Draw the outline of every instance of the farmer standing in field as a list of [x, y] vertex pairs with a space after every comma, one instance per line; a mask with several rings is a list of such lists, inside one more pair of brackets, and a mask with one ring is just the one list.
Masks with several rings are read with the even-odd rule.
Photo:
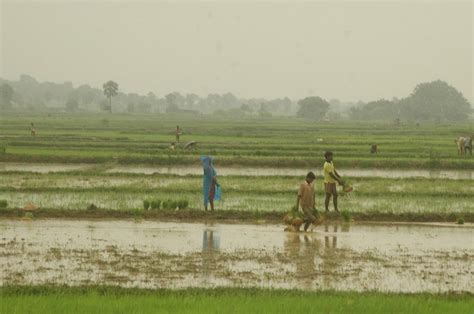
[[179, 126], [180, 125], [176, 126], [176, 141], [178, 144], [180, 140], [181, 130]]
[[32, 137], [36, 136], [36, 129], [33, 122], [31, 122], [31, 126], [30, 128], [31, 132], [31, 136], [34, 136]]
[[464, 140], [464, 154], [467, 155], [468, 150], [469, 152], [472, 157], [472, 136], [466, 136]]
[[216, 178], [217, 174], [215, 170], [213, 165], [213, 161], [212, 157], [208, 156], [202, 156], [200, 157], [204, 172], [203, 181], [203, 191], [204, 205], [206, 212], [208, 209], [208, 204], [210, 204], [212, 212], [214, 209], [214, 200], [219, 200], [220, 196], [220, 193], [216, 193], [216, 190], [220, 189], [219, 185]]
[[378, 152], [378, 145], [376, 144], [372, 144], [371, 146], [370, 153], [373, 154], [377, 154]]
[[309, 172], [306, 176], [305, 180], [300, 186], [298, 193], [296, 206], [296, 210], [299, 210], [300, 206], [304, 214], [304, 231], [306, 232], [309, 226], [315, 223], [317, 219], [312, 212], [315, 208], [315, 196], [314, 185], [313, 183], [316, 178], [314, 172]]
[[333, 197], [333, 201], [335, 212], [339, 213], [337, 201], [337, 195], [336, 182], [343, 186], [342, 179], [335, 169], [333, 162], [333, 153], [329, 151], [324, 154], [325, 158], [325, 162], [323, 168], [324, 179], [325, 195], [325, 208], [326, 212], [329, 212], [329, 204], [331, 196]]

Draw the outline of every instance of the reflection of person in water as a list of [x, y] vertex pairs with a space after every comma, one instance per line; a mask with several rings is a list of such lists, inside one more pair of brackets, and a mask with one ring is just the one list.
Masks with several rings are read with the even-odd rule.
[[[321, 267], [323, 275], [323, 284], [325, 289], [331, 289], [335, 287], [332, 287], [335, 270], [337, 267], [338, 260], [336, 256], [337, 242], [337, 235], [329, 236], [325, 235], [324, 239], [325, 243], [325, 248], [324, 252], [321, 256], [323, 261]], [[333, 232], [337, 233], [338, 229], [338, 225], [333, 225]], [[326, 224], [324, 227], [324, 232], [329, 232], [329, 225]]]
[[313, 281], [317, 279], [318, 274], [316, 271], [316, 259], [320, 246], [320, 242], [315, 235], [301, 235], [297, 233], [289, 233], [284, 244], [284, 250], [291, 260], [295, 262], [296, 269], [295, 278], [302, 281], [303, 287], [309, 289], [313, 288]]
[[[341, 261], [344, 261], [345, 254], [345, 250], [338, 249], [337, 238], [337, 233], [340, 227], [340, 226], [336, 224], [332, 228], [333, 235], [325, 235], [324, 239], [325, 241], [325, 247], [324, 252], [321, 256], [322, 260], [322, 265], [321, 267], [323, 275], [323, 284], [325, 289], [334, 289], [334, 279], [336, 275], [337, 268], [341, 265]], [[342, 232], [349, 232], [349, 224], [344, 224], [340, 230]], [[330, 226], [326, 224], [324, 227], [324, 232], [330, 232]]]
[[210, 276], [215, 265], [215, 258], [218, 253], [220, 246], [220, 239], [219, 234], [215, 231], [206, 229], [203, 231], [202, 254], [203, 280], [203, 284], [210, 284]]
[[203, 252], [210, 251], [219, 250], [220, 244], [220, 239], [218, 233], [212, 230], [207, 229], [203, 231]]
[[[328, 236], [325, 236], [325, 247], [326, 251], [333, 251], [330, 249], [336, 249], [337, 247], [337, 235], [333, 235], [332, 237]], [[337, 224], [333, 226], [333, 232], [336, 233], [337, 233], [338, 229], [338, 225]], [[329, 232], [329, 225], [325, 225], [325, 232]], [[331, 244], [330, 238], [332, 238], [332, 242]]]

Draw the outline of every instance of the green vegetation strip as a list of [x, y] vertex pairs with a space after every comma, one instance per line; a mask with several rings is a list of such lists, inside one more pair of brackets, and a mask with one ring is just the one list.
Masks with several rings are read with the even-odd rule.
[[[134, 115], [130, 116], [95, 114], [31, 114], [5, 113], [0, 119], [0, 161], [9, 162], [103, 163], [114, 161], [122, 164], [175, 165], [190, 165], [199, 164], [199, 154], [209, 154], [215, 157], [216, 165], [221, 166], [286, 167], [320, 167], [324, 150], [334, 150], [337, 167], [378, 168], [405, 169], [409, 168], [440, 169], [474, 169], [474, 158], [458, 155], [454, 139], [474, 133], [472, 123], [446, 124], [406, 124], [398, 127], [387, 123], [319, 123], [287, 117], [256, 120], [251, 118], [238, 120], [215, 117], [210, 122], [209, 117], [161, 115]], [[183, 128], [182, 142], [197, 141], [196, 151], [183, 151], [183, 143], [173, 152], [168, 147], [175, 140], [174, 131], [177, 123]], [[37, 137], [29, 136], [29, 125], [33, 121], [37, 127]], [[370, 144], [379, 144], [379, 154], [370, 155]]]
[[[202, 209], [202, 177], [198, 175], [179, 176], [165, 175], [112, 174], [88, 171], [87, 174], [78, 172], [38, 174], [26, 173], [3, 173], [0, 182], [0, 201], [5, 200], [8, 205], [0, 206], [8, 209], [25, 207], [29, 203], [33, 203], [36, 207], [60, 210], [84, 210], [93, 204], [97, 208], [121, 211], [127, 211], [143, 208], [143, 200], [154, 200], [178, 202], [176, 206], [168, 203], [168, 208], [187, 207], [194, 209]], [[354, 188], [354, 192], [347, 194], [341, 194], [340, 201], [341, 209], [357, 213], [403, 213], [407, 214], [412, 213], [417, 217], [438, 213], [445, 215], [453, 214], [474, 213], [474, 186], [469, 179], [460, 180], [417, 178], [400, 179], [382, 178], [346, 178]], [[269, 177], [225, 176], [218, 178], [224, 190], [223, 199], [216, 207], [221, 211], [240, 211], [259, 212], [276, 211], [283, 213], [290, 209], [295, 203], [297, 189], [303, 177], [273, 176]], [[316, 187], [316, 207], [320, 210], [324, 208], [324, 194], [321, 176], [317, 178]], [[179, 201], [186, 202], [187, 206], [178, 206]]]
[[293, 290], [280, 290], [229, 288], [172, 290], [158, 290], [132, 289], [113, 287], [81, 287], [17, 286], [0, 288], [0, 312], [5, 313], [156, 313], [319, 313], [465, 313], [471, 313], [474, 306], [474, 298], [469, 294], [395, 294], [368, 292], [363, 293], [349, 292], [308, 292]]
[[[58, 193], [71, 192], [79, 193], [96, 192], [140, 193], [200, 193], [202, 186], [202, 175], [189, 175], [185, 176], [165, 175], [112, 174], [104, 173], [100, 174], [62, 173], [35, 174], [31, 173], [3, 173], [0, 183], [0, 191], [7, 192], [54, 192]], [[355, 187], [355, 193], [360, 196], [385, 196], [408, 195], [437, 197], [467, 197], [474, 196], [474, 186], [471, 179], [460, 180], [417, 178], [359, 178], [343, 177]], [[270, 176], [255, 177], [247, 176], [226, 176], [218, 178], [227, 193], [232, 192], [246, 194], [273, 194], [286, 193], [295, 194], [303, 176], [298, 177]], [[323, 187], [322, 178], [318, 175], [315, 188], [318, 194], [323, 194]]]
[[[0, 209], [0, 217], [7, 218], [25, 218], [29, 219], [40, 218], [96, 219], [147, 219], [174, 220], [192, 222], [207, 221], [211, 220], [214, 221], [238, 223], [283, 223], [283, 217], [286, 212], [278, 211], [241, 211], [237, 210], [213, 211], [206, 211], [193, 209], [179, 210], [169, 210], [163, 209], [156, 211], [151, 210], [147, 211], [141, 209], [127, 210], [119, 210], [97, 209], [92, 210], [74, 209], [37, 209], [33, 213], [24, 211], [20, 209]], [[402, 213], [386, 212], [357, 212], [345, 211], [340, 214], [333, 212], [323, 214], [324, 221], [344, 221], [348, 216], [352, 220], [358, 222], [438, 222], [455, 223], [461, 218], [466, 222], [474, 223], [474, 212], [446, 213], [420, 213], [406, 212]]]

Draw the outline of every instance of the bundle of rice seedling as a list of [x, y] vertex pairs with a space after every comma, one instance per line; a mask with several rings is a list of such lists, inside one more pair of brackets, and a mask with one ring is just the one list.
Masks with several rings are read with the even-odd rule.
[[177, 201], [177, 207], [180, 209], [187, 209], [189, 205], [189, 201], [185, 199], [179, 199], [181, 200]]
[[342, 187], [342, 191], [345, 193], [349, 193], [353, 191], [353, 189], [352, 185], [349, 185], [351, 184], [345, 181], [342, 181], [341, 183]]
[[353, 187], [349, 185], [345, 185], [347, 186], [343, 186], [343, 190], [345, 193], [349, 193], [353, 191]]
[[157, 199], [153, 199], [149, 201], [149, 205], [151, 209], [158, 210], [160, 209], [161, 205], [161, 200]]
[[[285, 229], [285, 231], [299, 231], [299, 230], [301, 226], [305, 221], [305, 217], [303, 213], [299, 211], [294, 210], [294, 208], [287, 213], [286, 213], [283, 219], [284, 223], [288, 226]], [[316, 220], [313, 224], [313, 226], [317, 226], [323, 223], [323, 218], [321, 214], [315, 209], [313, 209], [312, 213]]]
[[304, 222], [304, 215], [300, 212], [292, 210], [285, 215], [283, 219], [286, 225], [290, 227], [294, 231], [298, 231], [301, 226]]

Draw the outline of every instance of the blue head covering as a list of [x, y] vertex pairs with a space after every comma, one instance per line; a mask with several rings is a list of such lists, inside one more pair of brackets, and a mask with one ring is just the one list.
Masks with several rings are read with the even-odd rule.
[[203, 189], [204, 207], [205, 205], [206, 207], [209, 202], [209, 195], [211, 188], [213, 180], [216, 176], [217, 174], [214, 168], [213, 163], [213, 158], [210, 156], [200, 156], [200, 158], [203, 168], [204, 173], [203, 174]]

